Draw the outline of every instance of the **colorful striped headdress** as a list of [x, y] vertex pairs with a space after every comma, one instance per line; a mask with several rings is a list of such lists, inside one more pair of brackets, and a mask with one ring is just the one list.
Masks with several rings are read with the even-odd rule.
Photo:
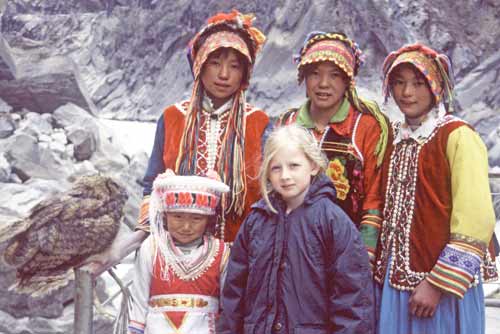
[[363, 62], [362, 52], [357, 44], [342, 33], [329, 33], [316, 31], [308, 34], [301, 49], [294, 59], [298, 66], [298, 80], [300, 84], [303, 81], [305, 76], [304, 72], [306, 65], [321, 62], [328, 61], [332, 62], [342, 69], [349, 79], [351, 87], [355, 87], [355, 78], [359, 69]]
[[261, 50], [266, 38], [264, 34], [258, 29], [252, 26], [255, 16], [252, 14], [243, 14], [234, 9], [231, 13], [219, 13], [208, 19], [207, 24], [193, 37], [188, 46], [188, 52], [187, 56], [195, 81], [199, 76], [203, 65], [210, 54], [220, 48], [231, 48], [241, 53], [248, 62], [248, 67], [247, 76], [244, 80], [244, 89], [248, 87], [252, 69], [257, 55]]
[[221, 145], [221, 154], [215, 168], [224, 183], [230, 186], [230, 192], [224, 195], [221, 201], [222, 211], [219, 236], [223, 237], [224, 221], [224, 216], [231, 214], [242, 215], [247, 191], [246, 186], [244, 156], [244, 147], [246, 120], [244, 108], [246, 100], [244, 92], [248, 85], [251, 73], [257, 54], [262, 48], [265, 38], [264, 34], [258, 29], [252, 26], [254, 14], [242, 14], [234, 9], [231, 13], [219, 13], [208, 19], [207, 24], [193, 37], [188, 46], [188, 58], [194, 77], [194, 83], [186, 117], [185, 126], [176, 163], [175, 173], [183, 175], [195, 174], [196, 170], [198, 134], [204, 89], [201, 80], [201, 73], [203, 65], [211, 53], [221, 48], [231, 48], [242, 54], [247, 61], [247, 75], [242, 80], [240, 88], [233, 96], [233, 101], [230, 111], [226, 130]]
[[420, 43], [415, 43], [404, 46], [396, 51], [391, 52], [384, 61], [383, 68], [384, 81], [383, 82], [383, 91], [386, 101], [391, 94], [390, 83], [390, 76], [394, 69], [401, 64], [407, 63], [413, 65], [424, 77], [427, 81], [431, 91], [434, 97], [434, 101], [436, 105], [443, 101], [448, 112], [453, 112], [453, 95], [454, 81], [452, 68], [450, 59], [444, 54], [440, 54], [434, 50]]
[[358, 111], [371, 114], [375, 117], [381, 129], [381, 134], [374, 153], [377, 157], [377, 166], [381, 165], [387, 147], [389, 126], [387, 118], [380, 110], [378, 106], [375, 102], [366, 100], [359, 97], [355, 85], [355, 79], [360, 67], [363, 63], [363, 57], [362, 52], [357, 44], [343, 33], [335, 32], [326, 32], [316, 31], [308, 34], [298, 55], [294, 56], [294, 60], [297, 65], [298, 73], [298, 80], [299, 84], [303, 82], [306, 74], [305, 72], [307, 65], [328, 61], [332, 62], [344, 72], [349, 80], [349, 87], [346, 94], [350, 102]]

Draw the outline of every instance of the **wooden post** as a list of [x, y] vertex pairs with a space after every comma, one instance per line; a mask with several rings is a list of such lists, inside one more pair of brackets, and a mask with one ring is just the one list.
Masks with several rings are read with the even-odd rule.
[[82, 268], [75, 268], [75, 300], [74, 323], [74, 334], [93, 334], [93, 280], [90, 273]]

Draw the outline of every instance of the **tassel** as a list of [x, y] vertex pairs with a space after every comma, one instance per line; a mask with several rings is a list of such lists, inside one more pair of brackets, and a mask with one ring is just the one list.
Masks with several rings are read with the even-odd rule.
[[[451, 69], [451, 63], [448, 57], [444, 54], [440, 54], [435, 58], [436, 63], [442, 77], [444, 86], [443, 98], [443, 102], [448, 113], [454, 113], [454, 104], [453, 106], [454, 99], [453, 84], [454, 86], [453, 78], [453, 74]], [[445, 66], [442, 66], [444, 62]]]
[[381, 133], [375, 149], [374, 153], [377, 157], [377, 167], [380, 167], [383, 161], [387, 147], [388, 143], [389, 125], [387, 118], [379, 108], [376, 102], [371, 101], [363, 99], [359, 97], [355, 88], [351, 87], [348, 92], [348, 98], [355, 109], [361, 112], [368, 113], [372, 115], [377, 121], [381, 129]]

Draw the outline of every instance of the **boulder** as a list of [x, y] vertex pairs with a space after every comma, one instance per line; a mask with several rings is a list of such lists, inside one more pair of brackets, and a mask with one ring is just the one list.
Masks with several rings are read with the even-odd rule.
[[16, 129], [16, 126], [14, 121], [10, 113], [0, 113], [0, 139], [8, 137], [12, 135]]
[[16, 134], [8, 138], [5, 152], [5, 156], [12, 168], [12, 172], [14, 173], [24, 182], [31, 178], [54, 179], [60, 180], [65, 178], [71, 168], [71, 163], [60, 159], [49, 149], [39, 146], [35, 137], [20, 133], [22, 134]]
[[[0, 61], [0, 97], [16, 110], [24, 108], [40, 113], [50, 113], [62, 105], [69, 103], [73, 103], [95, 114], [95, 106], [88, 97], [87, 89], [80, 77], [79, 71], [75, 64], [70, 58], [62, 56], [47, 57], [32, 50], [18, 50], [10, 53], [12, 60], [16, 65], [16, 70], [11, 76], [1, 75], [7, 71], [1, 69], [6, 67]], [[3, 48], [0, 39], [0, 56], [3, 50], [8, 50], [8, 45], [4, 44]]]
[[16, 75], [16, 68], [11, 52], [10, 48], [7, 42], [0, 31], [0, 81], [5, 80], [11, 80], [15, 79]]
[[89, 131], [80, 127], [71, 127], [67, 129], [68, 133], [68, 139], [73, 145], [73, 154], [74, 158], [78, 161], [88, 160], [96, 150], [96, 140], [92, 132]]
[[8, 182], [9, 178], [10, 180], [11, 171], [11, 167], [4, 154], [5, 153], [0, 153], [0, 183], [3, 183]]

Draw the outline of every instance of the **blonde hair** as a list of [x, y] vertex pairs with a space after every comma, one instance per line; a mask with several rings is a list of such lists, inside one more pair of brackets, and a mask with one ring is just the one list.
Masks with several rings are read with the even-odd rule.
[[277, 211], [272, 205], [269, 199], [269, 193], [273, 191], [268, 179], [271, 159], [272, 160], [279, 150], [285, 147], [294, 147], [302, 151], [309, 161], [319, 167], [319, 173], [323, 173], [326, 169], [327, 165], [327, 161], [316, 140], [312, 134], [306, 129], [295, 124], [290, 124], [276, 129], [270, 134], [265, 144], [264, 149], [263, 160], [260, 171], [259, 178], [262, 197], [272, 212], [276, 213]]

